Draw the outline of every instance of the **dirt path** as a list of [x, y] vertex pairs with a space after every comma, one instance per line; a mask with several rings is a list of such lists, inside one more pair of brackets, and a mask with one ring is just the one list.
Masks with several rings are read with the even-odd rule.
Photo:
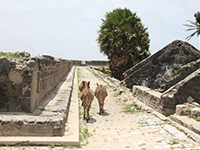
[[[108, 92], [109, 94], [105, 102], [105, 112], [102, 116], [98, 114], [99, 110], [98, 102], [96, 98], [94, 100], [90, 111], [91, 119], [87, 125], [82, 118], [82, 113], [80, 117], [81, 127], [85, 132], [85, 134], [89, 133], [88, 144], [82, 146], [82, 149], [87, 150], [108, 150], [113, 149], [120, 150], [129, 149], [133, 150], [137, 149], [141, 150], [148, 149], [146, 150], [153, 149], [200, 149], [200, 145], [194, 142], [190, 139], [183, 133], [178, 130], [167, 122], [161, 120], [153, 114], [149, 114], [144, 112], [128, 113], [124, 112], [124, 106], [130, 106], [131, 101], [126, 97], [126, 93], [119, 95], [115, 90], [108, 87]], [[86, 80], [91, 82], [91, 87], [94, 91], [96, 87], [96, 83], [105, 84], [101, 79], [97, 77], [86, 67], [79, 67], [78, 71], [78, 75], [79, 81]]]

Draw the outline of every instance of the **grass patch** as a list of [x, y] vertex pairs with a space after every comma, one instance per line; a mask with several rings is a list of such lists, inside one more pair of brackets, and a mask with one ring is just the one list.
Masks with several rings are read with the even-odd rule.
[[117, 101], [120, 102], [121, 100], [121, 98], [118, 98]]
[[55, 144], [53, 143], [51, 143], [48, 147], [51, 149], [55, 148]]
[[189, 118], [191, 118], [199, 122], [200, 122], [200, 116], [191, 116], [193, 115], [189, 116]]
[[178, 141], [174, 139], [175, 140], [172, 140], [168, 143], [171, 145], [175, 145], [180, 143]]
[[199, 122], [200, 122], [200, 115], [195, 116], [191, 114], [191, 109], [188, 109], [186, 112], [188, 117], [193, 119]]
[[173, 72], [175, 76], [179, 74], [179, 70], [176, 68], [175, 68], [171, 71]]
[[82, 128], [84, 129], [80, 131], [80, 140], [81, 142], [85, 142], [88, 143], [88, 137], [92, 136], [91, 135], [88, 130], [87, 128]]
[[126, 106], [125, 104], [124, 112], [130, 113], [134, 113], [139, 112], [139, 110], [135, 104], [127, 104]]
[[129, 100], [126, 98], [122, 101], [127, 102]]
[[110, 72], [104, 67], [102, 67], [98, 70], [105, 74], [108, 74]]
[[119, 92], [117, 92], [119, 91], [115, 92], [113, 96], [116, 97], [120, 96], [119, 95]]
[[25, 56], [24, 53], [18, 54], [9, 54], [2, 52], [0, 52], [0, 57], [14, 58], [19, 59], [24, 59]]
[[128, 91], [128, 88], [127, 87], [123, 87], [122, 88], [124, 91]]

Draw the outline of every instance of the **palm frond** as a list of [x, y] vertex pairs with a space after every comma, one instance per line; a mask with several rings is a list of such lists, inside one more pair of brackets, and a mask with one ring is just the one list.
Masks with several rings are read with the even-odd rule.
[[190, 35], [186, 38], [186, 40], [190, 40], [198, 31], [196, 31]]

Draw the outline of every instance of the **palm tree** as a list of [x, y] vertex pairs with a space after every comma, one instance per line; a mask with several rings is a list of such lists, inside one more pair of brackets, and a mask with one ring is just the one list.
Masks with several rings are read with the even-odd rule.
[[196, 22], [194, 22], [190, 20], [187, 20], [192, 24], [183, 24], [188, 27], [189, 27], [186, 31], [196, 30], [194, 31], [196, 32], [194, 32], [185, 39], [190, 40], [196, 33], [198, 37], [200, 34], [200, 12], [198, 12], [194, 14], [194, 16], [196, 20]]
[[100, 47], [100, 52], [104, 53], [108, 57], [110, 64], [110, 69], [112, 73], [113, 76], [119, 79], [122, 79], [122, 74], [128, 69], [137, 63], [150, 55], [149, 48], [149, 36], [147, 32], [146, 33], [147, 28], [144, 28], [139, 17], [137, 17], [136, 13], [132, 13], [130, 10], [126, 9], [127, 8], [123, 9], [118, 8], [106, 14], [106, 20], [102, 19], [102, 26], [101, 24], [100, 29], [98, 32], [99, 35], [97, 41]]

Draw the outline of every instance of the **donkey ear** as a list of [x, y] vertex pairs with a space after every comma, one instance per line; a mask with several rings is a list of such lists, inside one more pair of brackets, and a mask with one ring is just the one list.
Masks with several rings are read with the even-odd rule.
[[85, 86], [85, 82], [83, 80], [82, 82], [83, 86]]
[[88, 81], [88, 88], [90, 84], [90, 81]]
[[96, 82], [97, 86], [99, 86], [98, 82], [97, 84]]

